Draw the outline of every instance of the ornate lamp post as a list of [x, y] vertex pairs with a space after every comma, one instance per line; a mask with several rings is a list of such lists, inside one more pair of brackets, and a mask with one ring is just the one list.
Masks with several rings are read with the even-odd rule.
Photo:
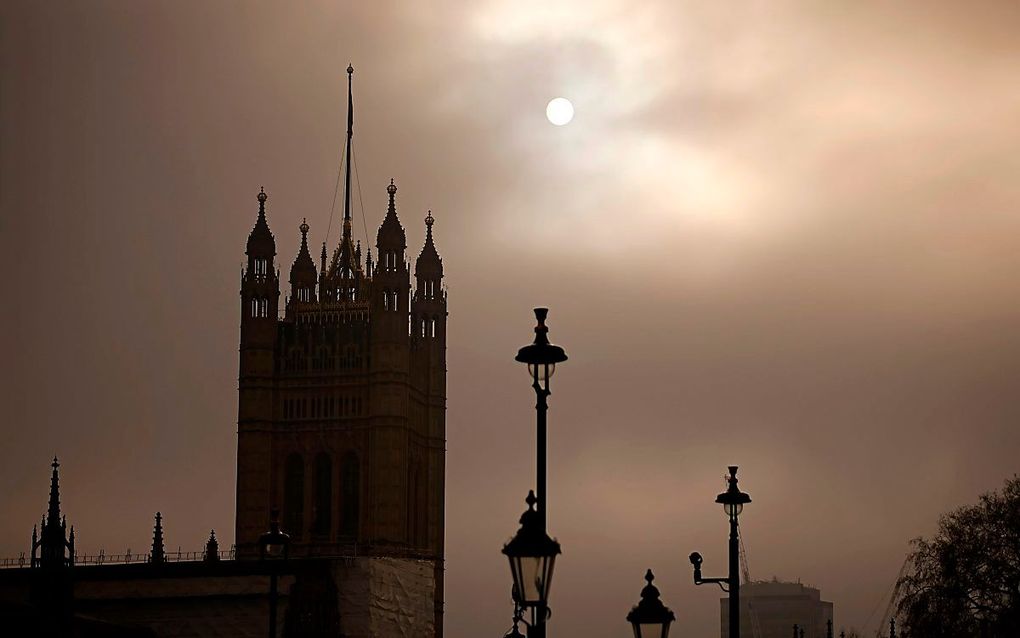
[[280, 530], [278, 519], [279, 515], [278, 510], [273, 509], [271, 513], [270, 530], [259, 537], [260, 560], [265, 561], [267, 558], [273, 562], [270, 572], [270, 600], [269, 623], [269, 638], [276, 638], [277, 626], [278, 572], [276, 560], [286, 561], [290, 539], [288, 535]]
[[528, 502], [529, 508], [521, 518], [521, 528], [512, 540], [504, 547], [503, 552], [508, 557], [520, 605], [532, 609], [532, 622], [528, 633], [530, 638], [544, 638], [546, 620], [548, 616], [548, 594], [556, 555], [560, 553], [560, 545], [547, 535], [547, 417], [550, 382], [557, 364], [567, 361], [564, 349], [549, 342], [545, 322], [548, 308], [535, 308], [534, 312], [537, 320], [534, 342], [519, 350], [515, 360], [526, 364], [536, 397], [537, 453], [537, 499], [534, 493], [529, 493]]
[[730, 521], [729, 552], [729, 573], [727, 578], [703, 578], [701, 570], [702, 558], [698, 552], [692, 553], [689, 558], [694, 568], [694, 581], [697, 586], [706, 583], [716, 583], [725, 591], [729, 593], [729, 638], [740, 638], [739, 627], [739, 550], [738, 517], [742, 511], [744, 504], [751, 502], [750, 496], [737, 488], [737, 466], [729, 466], [728, 489], [717, 496], [716, 502], [721, 504]]
[[632, 626], [635, 638], [668, 638], [670, 626], [675, 619], [674, 613], [661, 602], [659, 590], [652, 583], [655, 577], [650, 569], [646, 572], [645, 579], [647, 583], [641, 593], [641, 601], [627, 614], [627, 620]]

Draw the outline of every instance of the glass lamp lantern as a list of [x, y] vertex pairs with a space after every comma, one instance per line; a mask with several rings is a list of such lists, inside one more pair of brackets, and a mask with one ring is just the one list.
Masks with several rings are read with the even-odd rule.
[[562, 363], [568, 359], [563, 348], [550, 343], [547, 336], [548, 328], [544, 323], [548, 313], [548, 308], [535, 308], [534, 312], [538, 323], [535, 329], [535, 338], [533, 343], [520, 348], [514, 360], [527, 364], [529, 375], [537, 384], [547, 384], [549, 379], [554, 374], [557, 363]]
[[748, 494], [741, 492], [737, 486], [737, 479], [736, 475], [738, 466], [729, 466], [728, 489], [717, 496], [716, 502], [722, 504], [724, 511], [729, 518], [734, 519], [741, 514], [744, 504], [752, 502]]
[[502, 551], [508, 558], [519, 603], [522, 607], [535, 608], [546, 608], [556, 558], [561, 552], [559, 543], [547, 535], [541, 528], [534, 506], [537, 501], [533, 492], [529, 492], [527, 502], [530, 508], [520, 517], [521, 526], [517, 533], [504, 547]]
[[662, 603], [658, 589], [653, 584], [654, 576], [650, 568], [645, 575], [646, 584], [641, 593], [641, 601], [629, 613], [626, 619], [632, 626], [634, 638], [668, 638], [670, 627], [675, 620], [675, 613]]

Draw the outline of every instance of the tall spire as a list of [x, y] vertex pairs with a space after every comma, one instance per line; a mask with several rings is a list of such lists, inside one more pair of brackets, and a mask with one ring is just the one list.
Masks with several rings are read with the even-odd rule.
[[55, 456], [51, 465], [52, 471], [47, 518], [46, 525], [58, 526], [60, 522], [59, 482], [58, 469], [60, 465], [56, 456]]
[[162, 564], [166, 562], [166, 557], [164, 547], [163, 530], [161, 520], [162, 520], [161, 513], [157, 512], [155, 516], [155, 524], [154, 528], [152, 546], [150, 554], [150, 563], [157, 564]]
[[348, 114], [347, 121], [346, 154], [347, 161], [346, 163], [344, 201], [344, 221], [343, 232], [345, 241], [350, 237], [351, 231], [351, 176], [352, 154], [353, 120], [353, 103], [352, 86], [353, 68], [350, 63], [347, 68], [348, 78]]
[[[43, 567], [53, 567], [68, 566], [73, 564], [73, 540], [68, 543], [66, 518], [61, 518], [59, 494], [59, 480], [58, 469], [60, 465], [55, 456], [51, 465], [52, 469], [48, 511], [40, 525], [38, 538], [33, 533], [32, 565], [39, 565]], [[36, 555], [38, 551], [39, 555], [38, 561]]]
[[350, 220], [350, 200], [351, 154], [351, 150], [353, 131], [353, 106], [352, 85], [353, 67], [350, 63], [347, 68], [348, 78], [348, 107], [347, 130], [347, 157], [348, 161], [345, 179], [345, 191], [346, 195], [345, 202], [345, 220]]
[[338, 249], [334, 254], [330, 270], [330, 275], [340, 274], [344, 276], [352, 275], [358, 268], [352, 236], [351, 207], [351, 176], [353, 159], [352, 154], [353, 120], [353, 91], [352, 86], [353, 68], [350, 64], [347, 68], [348, 78], [348, 109], [346, 147], [346, 158], [344, 196], [344, 214], [342, 235]]

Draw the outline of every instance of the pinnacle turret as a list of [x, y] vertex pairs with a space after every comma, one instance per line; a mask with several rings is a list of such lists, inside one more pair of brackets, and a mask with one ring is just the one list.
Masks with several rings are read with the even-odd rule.
[[60, 465], [56, 456], [55, 456], [51, 465], [52, 469], [50, 489], [48, 505], [48, 511], [46, 519], [46, 527], [59, 526], [61, 517], [60, 515], [59, 482], [58, 469]]
[[425, 219], [426, 231], [426, 239], [420, 254], [416, 262], [415, 272], [418, 277], [428, 276], [434, 278], [441, 278], [443, 271], [442, 260], [435, 246], [433, 237], [432, 228], [435, 221], [430, 209]]
[[307, 239], [309, 227], [304, 219], [299, 228], [301, 235], [301, 242], [298, 254], [292, 266], [290, 273], [290, 281], [292, 288], [292, 298], [300, 302], [308, 302], [313, 301], [317, 275], [315, 267], [308, 248]]
[[390, 261], [394, 256], [402, 258], [403, 251], [406, 247], [406, 234], [398, 218], [395, 203], [395, 196], [397, 189], [392, 178], [387, 188], [389, 199], [387, 213], [377, 233], [377, 245], [379, 260], [379, 266], [386, 271], [397, 268], [398, 264]]
[[205, 562], [216, 562], [220, 560], [219, 555], [218, 542], [215, 536], [215, 531], [211, 530], [209, 539], [206, 544], [206, 548], [204, 558]]
[[[48, 510], [41, 523], [38, 534], [33, 529], [32, 566], [37, 564], [49, 568], [73, 565], [73, 529], [70, 543], [68, 539], [66, 517], [62, 517], [60, 512], [59, 483], [58, 469], [60, 465], [58, 460], [55, 456], [51, 465], [52, 469], [48, 507]], [[37, 561], [37, 551], [39, 556]]]
[[274, 238], [267, 222], [265, 206], [268, 196], [262, 187], [257, 197], [259, 204], [258, 217], [247, 241], [246, 254], [250, 257], [272, 258], [276, 254]]
[[157, 564], [161, 564], [166, 563], [166, 557], [165, 553], [161, 513], [157, 512], [155, 516], [155, 523], [154, 527], [152, 545], [150, 553], [150, 563]]

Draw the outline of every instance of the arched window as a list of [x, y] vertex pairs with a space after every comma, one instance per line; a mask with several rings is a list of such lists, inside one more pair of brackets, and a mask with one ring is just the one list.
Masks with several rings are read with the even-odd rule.
[[332, 463], [328, 453], [322, 452], [316, 457], [315, 472], [315, 505], [313, 529], [316, 534], [328, 535], [331, 529], [332, 485]]
[[437, 324], [436, 318], [432, 317], [430, 321], [430, 336], [435, 338], [436, 334], [436, 322]]
[[360, 509], [360, 465], [356, 452], [350, 451], [343, 458], [341, 473], [341, 512], [340, 531], [342, 535], [356, 538], [358, 534]]
[[304, 513], [303, 509], [304, 501], [304, 465], [300, 454], [294, 453], [287, 457], [285, 467], [284, 496], [284, 510], [283, 531], [291, 535], [292, 539], [298, 540], [302, 538], [304, 529]]

